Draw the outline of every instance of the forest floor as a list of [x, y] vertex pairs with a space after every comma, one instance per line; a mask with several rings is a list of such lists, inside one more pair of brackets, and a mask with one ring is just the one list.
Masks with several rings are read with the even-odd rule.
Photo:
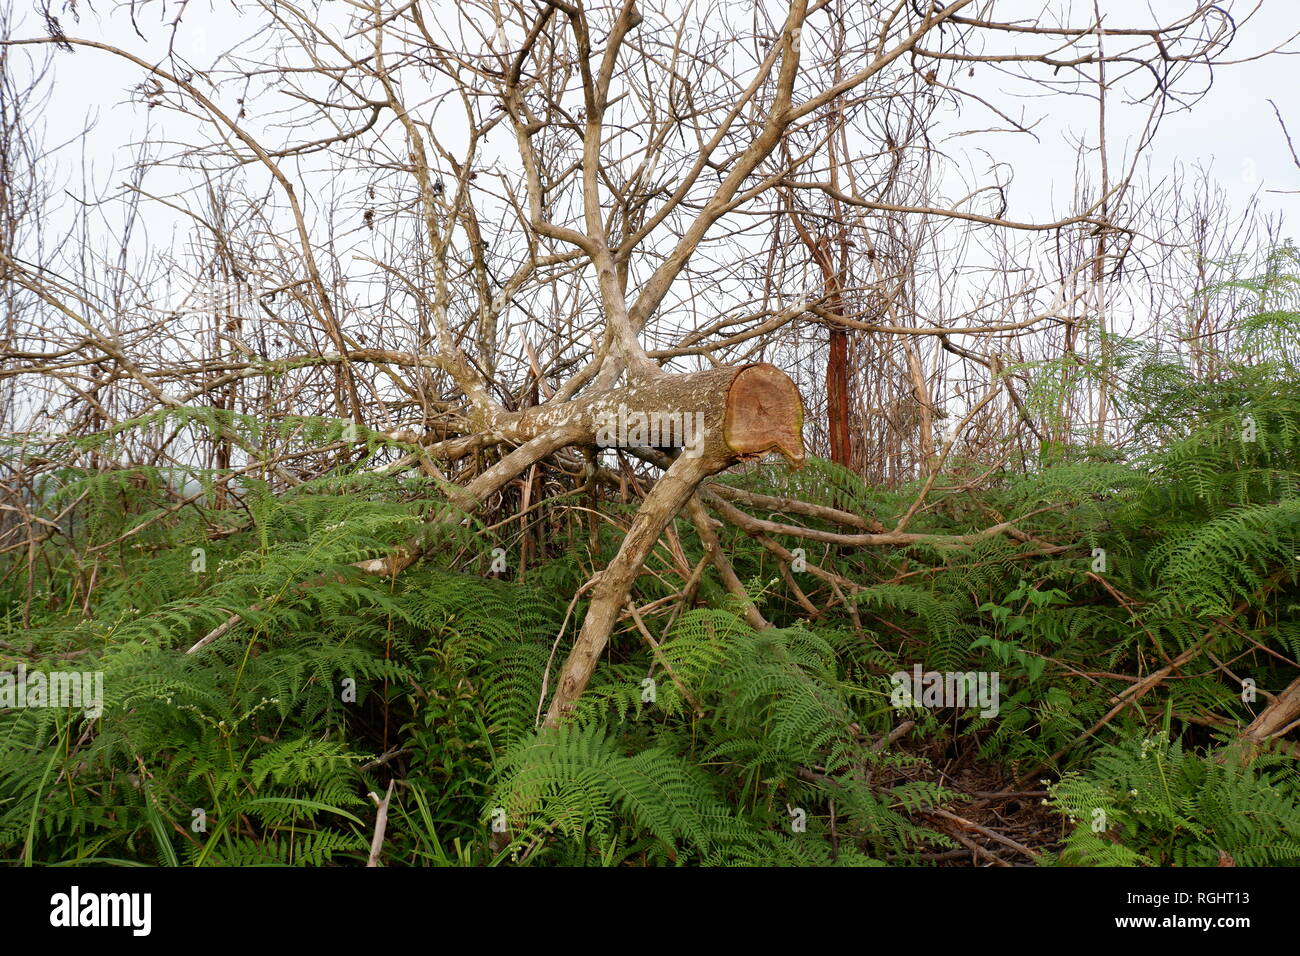
[[909, 752], [927, 759], [913, 767], [900, 768], [895, 782], [922, 780], [937, 784], [962, 796], [950, 803], [951, 809], [924, 812], [920, 822], [960, 843], [958, 848], [920, 853], [920, 859], [946, 866], [1035, 866], [1040, 854], [1060, 851], [1068, 824], [1046, 805], [1047, 789], [1021, 789], [1016, 775], [1003, 766], [978, 760], [976, 742], [963, 737], [957, 750], [951, 742], [933, 741]]

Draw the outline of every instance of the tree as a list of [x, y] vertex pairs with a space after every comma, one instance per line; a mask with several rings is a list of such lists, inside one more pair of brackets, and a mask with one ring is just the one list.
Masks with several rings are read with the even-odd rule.
[[[1076, 350], [1074, 278], [1100, 282], [1121, 264], [1134, 234], [1122, 215], [1133, 172], [1108, 169], [1070, 216], [1046, 223], [1006, 219], [1004, 185], [995, 179], [958, 201], [943, 201], [931, 131], [946, 106], [991, 115], [1009, 131], [1029, 132], [1012, 107], [971, 82], [977, 70], [1056, 90], [1126, 89], [1155, 122], [1226, 49], [1236, 25], [1219, 4], [1196, 3], [1168, 23], [1121, 26], [1100, 15], [999, 19], [1005, 4], [978, 0], [685, 7], [619, 3], [372, 3], [339, 18], [331, 7], [259, 2], [255, 37], [204, 68], [171, 44], [162, 60], [78, 35], [47, 16], [48, 36], [5, 39], [5, 54], [51, 45], [60, 57], [117, 56], [140, 69], [138, 96], [196, 139], [169, 158], [184, 186], [174, 193], [149, 190], [165, 135], [145, 153], [123, 201], [169, 209], [192, 221], [194, 246], [161, 271], [215, 294], [174, 314], [157, 308], [160, 273], [132, 276], [125, 255], [70, 276], [9, 243], [0, 247], [6, 288], [24, 301], [12, 309], [3, 347], [6, 377], [50, 381], [51, 401], [84, 410], [68, 428], [93, 432], [160, 409], [203, 405], [271, 417], [291, 409], [325, 411], [358, 427], [313, 450], [250, 446], [227, 429], [178, 448], [174, 435], [142, 438], [154, 460], [203, 457], [232, 476], [252, 468], [283, 484], [349, 460], [370, 429], [412, 439], [420, 448], [393, 463], [445, 479], [449, 506], [429, 516], [429, 530], [482, 507], [515, 486], [525, 514], [543, 492], [538, 469], [592, 484], [621, 481], [599, 450], [599, 432], [625, 413], [704, 423], [698, 450], [681, 426], [668, 442], [628, 441], [616, 452], [650, 464], [649, 487], [614, 559], [587, 584], [592, 598], [550, 701], [547, 720], [557, 723], [583, 692], [651, 550], [683, 508], [720, 577], [758, 627], [765, 623], [719, 545], [718, 520], [753, 536], [787, 568], [795, 558], [776, 534], [839, 547], [946, 543], [910, 528], [960, 438], [979, 422], [989, 435], [1038, 429], [997, 346], [1007, 335], [1059, 324]], [[883, 479], [921, 478], [915, 502], [894, 525], [795, 497], [776, 500], [710, 482], [712, 475], [775, 450], [797, 466], [804, 458], [802, 381], [814, 450]], [[953, 225], [994, 253], [1022, 233], [1087, 247], [1055, 277], [1005, 290], [962, 322], [933, 309], [936, 291], [918, 287], [923, 264], [944, 254], [938, 235]], [[945, 412], [933, 388], [951, 354], [975, 372]], [[425, 532], [365, 570], [395, 575], [419, 559], [433, 539]], [[1046, 549], [1017, 515], [963, 538], [1004, 535]], [[832, 604], [858, 584], [809, 562]], [[872, 448], [861, 423], [888, 416], [891, 438]], [[803, 528], [807, 517], [833, 521], [838, 533]], [[170, 25], [173, 40], [185, 38], [184, 5]], [[827, 345], [824, 377], [805, 374]], [[194, 646], [221, 638], [237, 616]], [[23, 117], [5, 110], [11, 132]]]

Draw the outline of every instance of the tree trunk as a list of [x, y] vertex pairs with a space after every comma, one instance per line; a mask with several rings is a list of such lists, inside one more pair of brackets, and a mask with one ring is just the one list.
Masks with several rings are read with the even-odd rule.
[[851, 446], [849, 431], [848, 366], [848, 335], [844, 329], [833, 329], [830, 333], [830, 344], [826, 375], [828, 429], [832, 462], [847, 468], [852, 467]]

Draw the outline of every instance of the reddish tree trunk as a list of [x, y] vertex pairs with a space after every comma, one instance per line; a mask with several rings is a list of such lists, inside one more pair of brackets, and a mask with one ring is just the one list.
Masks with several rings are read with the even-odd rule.
[[826, 374], [827, 418], [832, 462], [845, 467], [851, 467], [851, 450], [849, 433], [848, 360], [848, 333], [842, 329], [833, 329], [830, 333], [830, 346]]
[[[845, 329], [832, 327], [829, 338], [829, 352], [826, 370], [827, 422], [831, 458], [832, 462], [847, 468], [851, 467], [851, 446], [849, 430], [848, 335]], [[792, 214], [792, 220], [800, 239], [804, 242], [822, 273], [826, 298], [826, 310], [836, 317], [843, 314], [844, 263], [838, 273], [833, 262], [828, 240], [824, 237], [814, 239], [799, 219], [798, 214]]]

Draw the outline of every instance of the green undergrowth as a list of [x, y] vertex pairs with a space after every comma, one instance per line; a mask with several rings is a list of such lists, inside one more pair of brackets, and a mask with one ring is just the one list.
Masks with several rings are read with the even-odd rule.
[[[916, 864], [956, 846], [926, 810], [962, 806], [960, 787], [936, 768], [957, 755], [999, 787], [1048, 780], [1049, 842], [1040, 862], [1070, 865], [1290, 864], [1300, 849], [1300, 796], [1293, 756], [1279, 747], [1243, 756], [1236, 738], [1270, 698], [1296, 679], [1300, 645], [1300, 392], [1275, 369], [1238, 373], [1230, 388], [1141, 378], [1168, 410], [1153, 445], [1055, 451], [1026, 469], [993, 474], [974, 492], [961, 479], [974, 464], [954, 461], [908, 529], [933, 536], [911, 547], [831, 547], [788, 535], [781, 543], [852, 584], [837, 596], [805, 572], [795, 578], [826, 609], [811, 617], [768, 550], [736, 530], [723, 535], [737, 572], [773, 627], [757, 633], [710, 570], [701, 576], [688, 608], [666, 600], [644, 618], [654, 649], [631, 620], [621, 625], [571, 723], [554, 732], [538, 721], [586, 603], [571, 596], [618, 548], [618, 531], [552, 504], [526, 572], [491, 573], [494, 547], [512, 570], [521, 558], [516, 529], [494, 532], [449, 508], [437, 483], [376, 468], [406, 449], [375, 437], [358, 463], [276, 495], [249, 469], [234, 487], [209, 474], [117, 465], [131, 431], [182, 425], [265, 441], [256, 423], [193, 409], [132, 423], [71, 450], [101, 464], [50, 473], [36, 508], [59, 524], [36, 560], [11, 552], [0, 566], [0, 658], [7, 669], [103, 673], [103, 710], [19, 706], [0, 711], [0, 855], [12, 864], [364, 864], [380, 797], [393, 785], [382, 859], [386, 865]], [[878, 489], [823, 461], [794, 474], [767, 466], [724, 479], [743, 491], [802, 498], [894, 524], [919, 489]], [[998, 712], [894, 707], [891, 673], [924, 670], [999, 674]], [[677, 522], [682, 554], [658, 551], [637, 585], [639, 606], [670, 598], [703, 554], [687, 522]], [[362, 574], [351, 563], [380, 554], [422, 534], [432, 557], [393, 579]], [[1184, 665], [1115, 712], [1118, 696], [1189, 649]], [[1029, 535], [961, 538], [1008, 519]], [[310, 420], [311, 441], [327, 440], [340, 423]]]

